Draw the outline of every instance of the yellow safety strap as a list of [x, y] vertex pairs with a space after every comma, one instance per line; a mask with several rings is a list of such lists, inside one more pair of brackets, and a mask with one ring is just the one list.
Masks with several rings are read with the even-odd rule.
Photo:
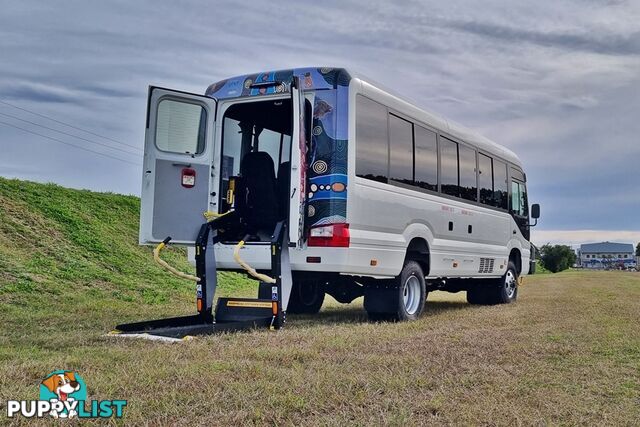
[[185, 279], [200, 282], [200, 278], [199, 277], [182, 272], [171, 266], [166, 262], [160, 258], [159, 254], [166, 246], [164, 242], [160, 242], [153, 251], [153, 255], [155, 262], [176, 276]]
[[207, 211], [203, 213], [203, 216], [206, 218], [207, 222], [210, 222], [215, 219], [219, 217], [221, 217], [228, 214], [233, 211], [231, 211], [231, 210], [224, 213], [218, 213], [210, 211]]
[[237, 263], [242, 267], [252, 276], [257, 279], [266, 283], [275, 284], [276, 280], [266, 275], [259, 273], [253, 268], [240, 258], [239, 253], [240, 250], [245, 244], [244, 240], [242, 240], [234, 247], [234, 258]]

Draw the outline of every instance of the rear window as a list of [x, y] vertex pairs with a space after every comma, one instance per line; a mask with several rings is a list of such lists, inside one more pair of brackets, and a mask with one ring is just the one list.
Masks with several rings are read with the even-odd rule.
[[206, 110], [200, 105], [167, 99], [160, 101], [157, 110], [156, 133], [155, 142], [158, 149], [163, 151], [184, 154], [201, 154], [204, 150], [205, 142], [206, 120]]

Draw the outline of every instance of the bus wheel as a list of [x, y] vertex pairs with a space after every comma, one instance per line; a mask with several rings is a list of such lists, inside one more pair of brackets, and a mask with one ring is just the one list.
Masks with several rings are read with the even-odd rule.
[[474, 305], [482, 305], [488, 303], [488, 295], [489, 288], [483, 282], [483, 280], [475, 280], [471, 285], [467, 291], [467, 303]]
[[287, 309], [287, 313], [300, 314], [315, 314], [319, 312], [322, 306], [324, 300], [325, 294], [323, 283], [321, 280], [307, 279], [303, 280], [294, 278], [294, 281]]
[[367, 287], [365, 290], [365, 298], [364, 305], [371, 320], [393, 320], [404, 321], [415, 320], [421, 315], [424, 310], [426, 298], [426, 287], [423, 270], [418, 263], [414, 261], [406, 261], [404, 266], [399, 276], [388, 282], [386, 286], [376, 287]]
[[518, 288], [518, 273], [515, 264], [511, 261], [509, 261], [506, 273], [498, 281], [498, 285], [495, 289], [495, 294], [491, 302], [495, 304], [502, 304], [514, 302], [517, 298]]

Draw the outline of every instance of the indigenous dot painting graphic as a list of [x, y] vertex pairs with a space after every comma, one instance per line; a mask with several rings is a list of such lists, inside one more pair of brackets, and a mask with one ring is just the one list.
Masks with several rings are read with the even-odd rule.
[[307, 162], [308, 167], [307, 204], [305, 227], [335, 223], [346, 222], [346, 199], [348, 187], [347, 170], [348, 112], [348, 87], [351, 77], [345, 69], [324, 67], [264, 72], [231, 78], [213, 84], [206, 90], [206, 95], [219, 99], [242, 97], [258, 97], [264, 95], [290, 92], [290, 84], [294, 75], [300, 79], [302, 91], [314, 94], [313, 116]]

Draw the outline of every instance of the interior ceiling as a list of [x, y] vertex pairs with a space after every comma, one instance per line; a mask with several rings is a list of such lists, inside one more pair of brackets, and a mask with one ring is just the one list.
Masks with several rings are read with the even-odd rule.
[[287, 99], [276, 100], [245, 103], [233, 105], [226, 111], [225, 116], [242, 122], [252, 122], [257, 126], [277, 132], [291, 135], [291, 130], [292, 118], [291, 101]]

